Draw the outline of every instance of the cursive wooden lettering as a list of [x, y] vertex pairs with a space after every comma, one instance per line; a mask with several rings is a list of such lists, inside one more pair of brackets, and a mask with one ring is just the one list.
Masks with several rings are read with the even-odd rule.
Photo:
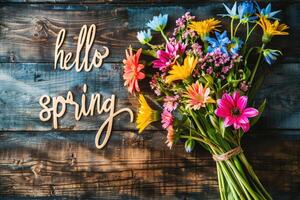
[[[98, 68], [102, 66], [104, 60], [109, 54], [109, 49], [105, 46], [103, 46], [104, 52], [102, 53], [95, 49], [92, 59], [91, 63], [89, 63], [89, 55], [95, 39], [96, 31], [96, 27], [93, 23], [88, 29], [87, 25], [82, 26], [79, 35], [77, 45], [76, 54], [73, 63], [69, 64], [69, 63], [73, 56], [73, 52], [70, 52], [65, 55], [65, 51], [61, 49], [62, 46], [66, 37], [66, 29], [61, 29], [58, 34], [56, 42], [55, 51], [55, 56], [54, 69], [57, 69], [58, 64], [62, 70], [71, 70], [74, 66], [76, 70], [78, 72], [80, 72], [83, 70], [87, 72], [91, 71], [93, 67]], [[84, 55], [82, 61], [80, 60], [83, 49], [84, 49]]]
[[[52, 117], [53, 128], [58, 130], [58, 119], [62, 117], [66, 112], [68, 106], [73, 106], [75, 111], [74, 117], [78, 122], [82, 116], [94, 116], [95, 112], [99, 115], [104, 113], [108, 113], [108, 118], [103, 122], [98, 131], [95, 138], [95, 144], [97, 148], [102, 149], [107, 143], [111, 135], [114, 118], [121, 113], [126, 112], [130, 115], [130, 122], [133, 122], [134, 115], [131, 109], [127, 108], [123, 108], [115, 111], [115, 95], [111, 95], [111, 97], [106, 99], [102, 105], [101, 100], [101, 96], [99, 93], [93, 94], [91, 96], [88, 108], [86, 108], [87, 98], [85, 93], [87, 92], [87, 86], [88, 85], [84, 84], [83, 89], [83, 93], [81, 99], [81, 105], [74, 101], [74, 97], [72, 92], [68, 91], [66, 98], [62, 97], [64, 96], [52, 97], [45, 95], [41, 96], [39, 102], [42, 108], [40, 112], [39, 117], [41, 121], [49, 121]], [[100, 139], [106, 127], [106, 132], [104, 138], [102, 142], [100, 142]]]

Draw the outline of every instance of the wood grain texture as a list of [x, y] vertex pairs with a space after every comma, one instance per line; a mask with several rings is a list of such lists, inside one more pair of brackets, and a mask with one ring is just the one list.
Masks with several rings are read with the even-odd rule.
[[[130, 132], [113, 132], [113, 136], [109, 144], [104, 151], [94, 149], [93, 132], [51, 132], [45, 133], [35, 132], [22, 132], [8, 133], [2, 132], [0, 136], [0, 196], [5, 197], [10, 195], [40, 197], [73, 197], [85, 199], [89, 198], [104, 197], [111, 199], [119, 198], [130, 199], [182, 199], [186, 198], [191, 199], [217, 199], [218, 195], [214, 160], [202, 149], [197, 149], [195, 153], [191, 154], [184, 153], [182, 144], [177, 146], [170, 151], [164, 144], [165, 136], [163, 132], [147, 132], [141, 136]], [[268, 135], [248, 135], [244, 141], [246, 154], [262, 181], [271, 192], [275, 199], [299, 199], [300, 176], [299, 172], [300, 146], [300, 138], [278, 137], [278, 133], [273, 132]], [[287, 132], [286, 135], [295, 134], [292, 132]]]
[[[62, 28], [66, 28], [69, 32], [66, 46], [64, 47], [68, 50], [75, 50], [76, 40], [80, 29], [83, 24], [97, 24], [96, 48], [102, 45], [109, 46], [111, 53], [107, 61], [118, 62], [122, 61], [125, 49], [131, 44], [136, 47], [140, 46], [137, 41], [136, 34], [138, 30], [146, 28], [145, 23], [155, 15], [162, 13], [166, 13], [170, 15], [170, 26], [175, 23], [175, 19], [182, 15], [187, 11], [190, 11], [200, 19], [211, 17], [215, 17], [219, 13], [223, 13], [224, 9], [222, 3], [200, 3], [183, 6], [169, 5], [151, 5], [151, 7], [144, 5], [124, 6], [116, 4], [84, 5], [67, 5], [37, 4], [16, 4], [2, 5], [0, 9], [0, 62], [53, 62], [55, 42], [58, 31]], [[281, 17], [283, 21], [292, 27], [290, 37], [274, 38], [273, 46], [283, 50], [286, 54], [283, 61], [290, 62], [299, 61], [300, 45], [296, 41], [300, 32], [299, 22], [298, 24], [300, 3], [274, 3], [272, 7], [282, 10]], [[227, 25], [230, 20], [225, 20]]]
[[[123, 86], [122, 69], [120, 64], [105, 64], [99, 69], [95, 69], [90, 72], [81, 72], [79, 73], [74, 70], [70, 71], [54, 70], [53, 65], [49, 63], [31, 64], [18, 63], [18, 64], [9, 63], [0, 65], [0, 79], [1, 83], [0, 98], [0, 124], [1, 130], [52, 130], [52, 125], [51, 121], [45, 123], [39, 120], [39, 113], [42, 109], [39, 103], [39, 98], [43, 95], [47, 95], [54, 97], [60, 95], [66, 97], [68, 91], [72, 92], [76, 101], [81, 105], [81, 97], [83, 93], [83, 85], [87, 83], [88, 89], [87, 98], [93, 93], [99, 93], [102, 95], [101, 104], [114, 93], [117, 99], [116, 104], [116, 109], [127, 107], [131, 107], [132, 104], [136, 104], [136, 99], [131, 97], [127, 91]], [[79, 121], [75, 121], [74, 114], [74, 107], [67, 107], [67, 113], [60, 122], [60, 128], [66, 130], [98, 130], [102, 123], [107, 118], [108, 114], [96, 115], [89, 117], [84, 117]], [[130, 120], [129, 115], [124, 113], [114, 119], [115, 130], [128, 129], [133, 128], [133, 124], [127, 124]]]
[[[221, 0], [206, 1], [202, 0], [189, 0], [184, 2], [176, 0], [47, 0], [0, 0], [0, 199], [26, 200], [39, 199], [47, 200], [68, 199], [219, 199], [215, 164], [209, 154], [199, 147], [191, 154], [186, 154], [181, 143], [170, 150], [165, 146], [165, 131], [158, 131], [159, 123], [155, 125], [142, 135], [137, 135], [134, 131], [134, 124], [128, 124], [129, 118], [125, 115], [116, 118], [111, 140], [103, 151], [95, 148], [94, 137], [104, 117], [88, 117], [76, 122], [71, 114], [72, 110], [60, 121], [60, 131], [52, 130], [51, 123], [42, 123], [38, 118], [40, 107], [38, 103], [39, 96], [46, 94], [53, 96], [66, 95], [68, 90], [72, 91], [78, 99], [82, 93], [82, 86], [86, 82], [90, 93], [99, 92], [107, 96], [113, 93], [117, 94], [119, 107], [137, 108], [137, 100], [131, 97], [123, 86], [121, 62], [124, 56], [124, 50], [130, 43], [135, 47], [140, 46], [136, 39], [136, 31], [146, 28], [145, 22], [160, 13], [169, 13], [171, 23], [184, 12], [189, 11], [201, 18], [213, 17], [224, 11]], [[300, 199], [300, 164], [300, 106], [299, 79], [300, 71], [299, 56], [300, 50], [299, 37], [300, 31], [299, 20], [300, 0], [287, 1], [273, 0], [272, 8], [282, 10], [281, 17], [291, 28], [291, 36], [274, 39], [273, 48], [281, 49], [285, 54], [278, 64], [266, 69], [270, 72], [257, 99], [257, 103], [267, 96], [268, 102], [264, 116], [252, 131], [243, 139], [243, 147], [257, 174], [275, 199], [286, 200]], [[89, 73], [82, 72], [53, 70], [55, 39], [60, 28], [66, 28], [69, 34], [63, 49], [74, 52], [80, 27], [85, 24], [97, 24], [97, 31], [95, 48], [99, 48], [103, 45], [110, 47], [111, 53], [104, 66]]]
[[[68, 91], [72, 91], [75, 96], [77, 101], [80, 102], [83, 84], [87, 84], [89, 93], [87, 94], [88, 98], [92, 93], [101, 93], [104, 100], [112, 94], [117, 95], [117, 109], [128, 107], [137, 110], [137, 98], [131, 96], [123, 86], [122, 71], [122, 65], [115, 63], [107, 63], [99, 69], [95, 69], [91, 72], [82, 72], [78, 73], [74, 70], [69, 71], [53, 70], [53, 63], [0, 63], [0, 79], [1, 83], [0, 98], [0, 129], [13, 131], [26, 130], [40, 131], [53, 129], [51, 121], [46, 123], [39, 121], [39, 113], [41, 110], [39, 103], [39, 97], [43, 95], [56, 96], [61, 95], [65, 97]], [[273, 66], [266, 79], [265, 84], [259, 94], [257, 100], [257, 104], [267, 97], [268, 101], [266, 110], [262, 119], [256, 128], [261, 129], [299, 129], [300, 111], [300, 94], [298, 91], [300, 71], [300, 64], [283, 64]], [[101, 124], [107, 115], [88, 117], [84, 117], [79, 121], [75, 121], [74, 116], [74, 109], [71, 107], [60, 121], [60, 129], [67, 130], [98, 130]], [[131, 130], [135, 128], [134, 124], [129, 123], [129, 117], [126, 113], [116, 117], [114, 125], [114, 130]]]
[[[194, 3], [192, 4], [198, 3], [202, 3], [209, 2], [206, 0], [184, 0], [186, 1], [178, 0], [0, 0], [0, 3], [51, 3], [57, 3], [55, 4], [64, 3], [81, 4], [85, 3], [86, 4], [98, 4], [102, 3], [119, 4], [176, 4], [189, 4]], [[229, 0], [209, 0], [210, 3], [221, 3], [226, 2], [230, 3], [233, 1]], [[280, 2], [283, 0], [262, 0], [262, 2]], [[299, 0], [285, 0], [286, 3], [299, 2]]]

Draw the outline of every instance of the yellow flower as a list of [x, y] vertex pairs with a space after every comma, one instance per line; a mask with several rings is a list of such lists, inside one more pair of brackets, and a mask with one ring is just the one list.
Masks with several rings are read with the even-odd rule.
[[166, 82], [167, 84], [177, 80], [184, 80], [188, 78], [192, 73], [197, 63], [197, 59], [196, 59], [192, 56], [188, 56], [184, 59], [184, 63], [182, 66], [177, 63], [177, 65], [174, 65], [170, 71], [169, 70], [169, 74], [166, 78]]
[[273, 23], [266, 18], [267, 17], [261, 16], [260, 17], [260, 21], [256, 23], [262, 27], [264, 33], [263, 36], [263, 42], [266, 43], [270, 42], [271, 38], [276, 35], [287, 35], [290, 33], [284, 31], [289, 28], [286, 24], [279, 24], [279, 21], [277, 20]]
[[215, 30], [219, 30], [217, 28], [221, 26], [220, 23], [222, 22], [213, 18], [212, 18], [210, 19], [209, 19], [201, 21], [195, 21], [191, 22], [191, 24], [187, 27], [197, 32], [200, 36], [203, 41], [205, 40], [205, 39], [211, 31]]
[[159, 115], [157, 111], [152, 109], [151, 108], [148, 104], [143, 95], [141, 94], [140, 93], [139, 98], [140, 107], [139, 109], [137, 119], [136, 121], [137, 125], [138, 130], [139, 128], [139, 133], [141, 133], [149, 124], [158, 120], [159, 119]]

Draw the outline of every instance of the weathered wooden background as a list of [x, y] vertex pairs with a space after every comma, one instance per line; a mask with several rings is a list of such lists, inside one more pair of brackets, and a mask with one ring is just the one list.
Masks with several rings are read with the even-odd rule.
[[[53, 96], [64, 95], [70, 90], [77, 94], [81, 94], [83, 84], [87, 83], [90, 92], [100, 92], [107, 95], [114, 93], [118, 95], [120, 107], [129, 106], [135, 109], [136, 99], [130, 98], [123, 86], [121, 74], [124, 49], [130, 44], [137, 46], [136, 31], [145, 27], [145, 22], [160, 13], [168, 13], [172, 22], [186, 11], [190, 11], [201, 18], [211, 17], [223, 12], [222, 0], [204, 1], [188, 1], [184, 3], [174, 0], [49, 0], [1, 0], [0, 9], [0, 162], [0, 199], [63, 199], [67, 198], [142, 199], [218, 199], [217, 181], [215, 171], [215, 165], [209, 154], [200, 148], [191, 154], [185, 153], [181, 144], [170, 150], [164, 145], [165, 133], [154, 128], [142, 135], [137, 135], [133, 126], [126, 123], [127, 117], [119, 117], [114, 126], [113, 136], [105, 150], [97, 150], [94, 145], [95, 134], [103, 118], [94, 117], [84, 119], [76, 123], [71, 115], [66, 115], [61, 122], [61, 130], [52, 130], [51, 123], [41, 123], [38, 118], [40, 107], [38, 103], [39, 96], [46, 94]], [[273, 8], [282, 10], [281, 17], [291, 28], [291, 36], [275, 39], [273, 44], [284, 52], [285, 56], [275, 65], [269, 68], [271, 73], [266, 80], [258, 99], [268, 96], [268, 104], [264, 117], [251, 133], [242, 142], [247, 156], [266, 187], [276, 199], [300, 199], [300, 77], [300, 39], [300, 1], [279, 1], [273, 1]], [[109, 46], [111, 53], [102, 69], [86, 73], [66, 72], [52, 69], [56, 36], [60, 28], [66, 28], [68, 32], [65, 49], [74, 50], [76, 45], [76, 37], [83, 24], [97, 24], [96, 44]]]

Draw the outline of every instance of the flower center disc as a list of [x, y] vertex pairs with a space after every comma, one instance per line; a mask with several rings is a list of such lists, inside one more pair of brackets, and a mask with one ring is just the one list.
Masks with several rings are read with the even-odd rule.
[[240, 114], [240, 110], [237, 108], [233, 108], [231, 112], [233, 116], [239, 116]]

